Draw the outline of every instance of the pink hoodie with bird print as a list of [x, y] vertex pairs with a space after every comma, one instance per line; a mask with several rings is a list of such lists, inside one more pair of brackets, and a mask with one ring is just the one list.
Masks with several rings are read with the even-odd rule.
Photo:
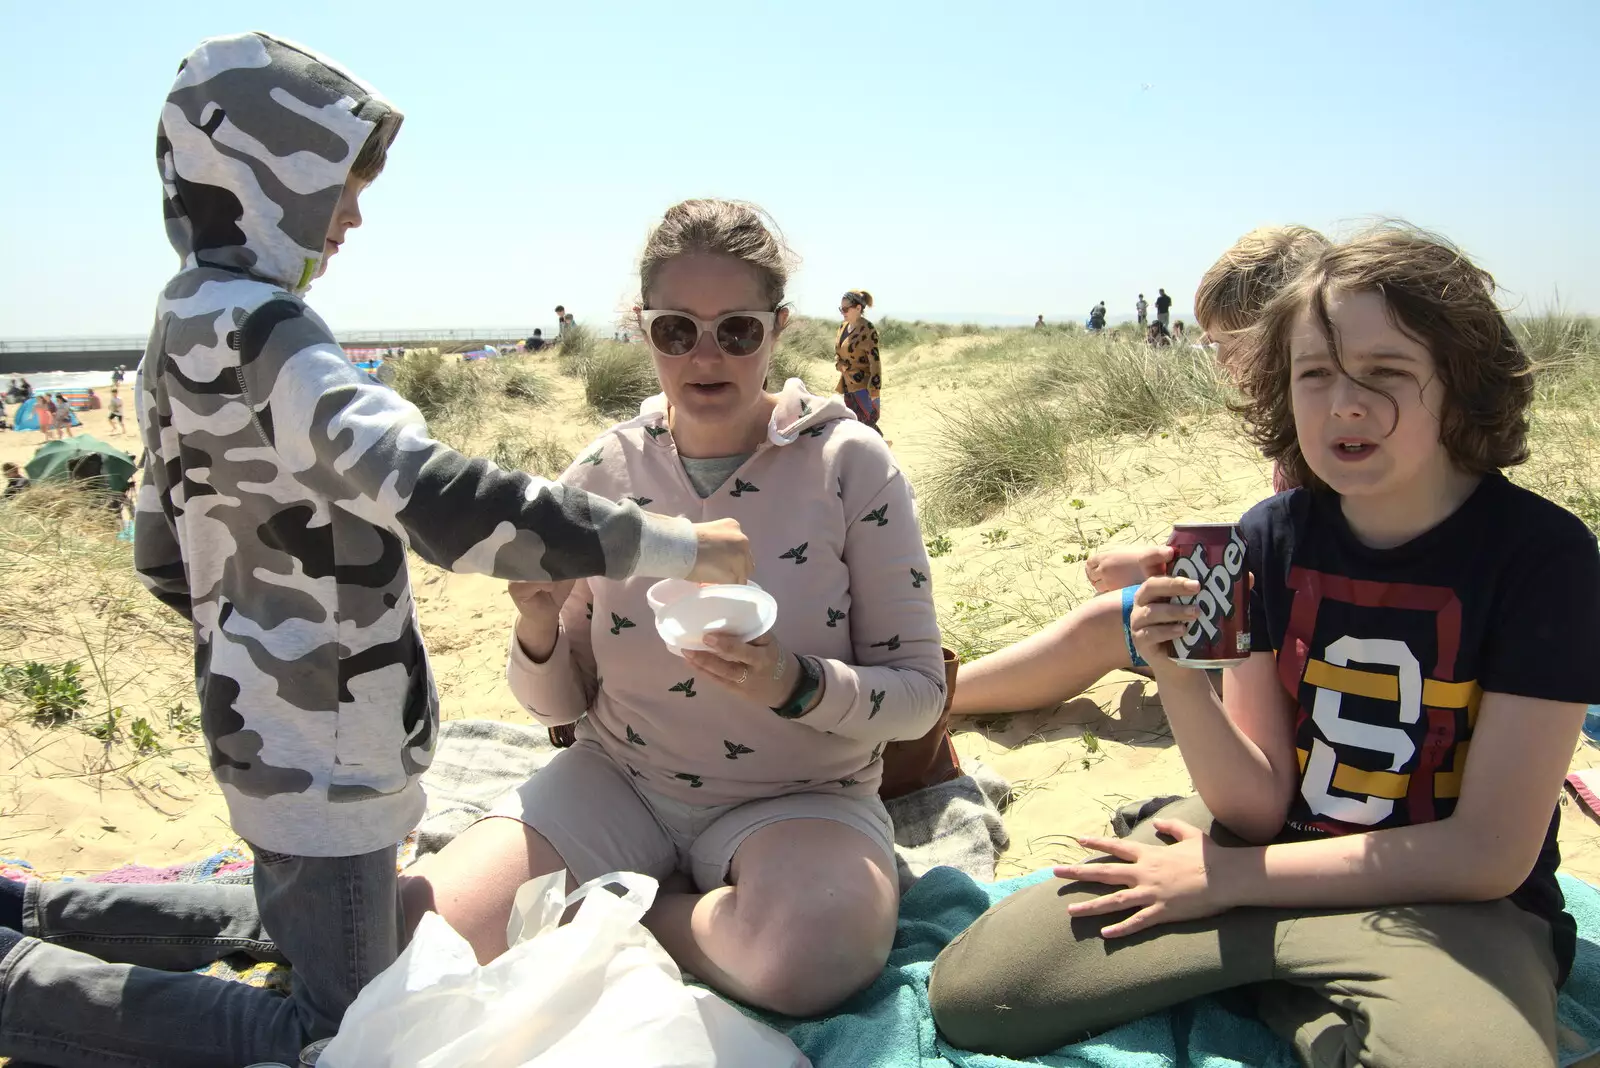
[[823, 695], [811, 712], [792, 720], [711, 681], [666, 648], [645, 597], [653, 578], [581, 580], [562, 608], [562, 634], [545, 664], [535, 664], [512, 637], [507, 679], [520, 703], [546, 727], [581, 721], [577, 737], [593, 739], [649, 791], [688, 802], [717, 805], [798, 793], [876, 794], [885, 742], [919, 738], [935, 724], [944, 704], [944, 672], [926, 555], [908, 482], [879, 436], [856, 421], [838, 397], [818, 397], [792, 378], [779, 395], [765, 442], [705, 500], [695, 493], [667, 425], [665, 399], [647, 399], [638, 417], [609, 430], [582, 452], [560, 481], [613, 499], [630, 498], [647, 511], [702, 522], [725, 517], [739, 520], [755, 555], [754, 581], [773, 595], [779, 607], [774, 636], [785, 650], [817, 658], [823, 667]]

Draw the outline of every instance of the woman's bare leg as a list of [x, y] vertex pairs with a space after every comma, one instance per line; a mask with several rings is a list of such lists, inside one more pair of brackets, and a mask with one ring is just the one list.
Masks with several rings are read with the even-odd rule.
[[1009, 646], [960, 667], [952, 703], [952, 715], [1014, 712], [1050, 706], [1078, 695], [1111, 670], [1132, 666], [1122, 621], [1121, 590], [1096, 596], [1039, 632]]
[[[470, 826], [439, 852], [422, 858], [401, 874], [401, 896], [405, 909], [408, 939], [427, 910], [437, 912], [472, 945], [480, 964], [486, 964], [507, 951], [506, 930], [517, 889], [529, 879], [567, 868], [556, 849], [541, 834], [514, 818], [487, 818]], [[567, 880], [568, 893], [576, 889], [577, 883], [569, 873]]]
[[679, 965], [714, 987], [752, 1005], [793, 1016], [823, 1014], [868, 985], [881, 973], [893, 943], [899, 901], [897, 873], [878, 845], [856, 829], [830, 820], [793, 818], [754, 831], [736, 850], [729, 877], [732, 884], [703, 895], [663, 894], [644, 921]]

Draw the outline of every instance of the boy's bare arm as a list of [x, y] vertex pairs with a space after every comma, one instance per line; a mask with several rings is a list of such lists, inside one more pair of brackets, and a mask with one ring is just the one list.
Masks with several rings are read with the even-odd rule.
[[1225, 673], [1222, 700], [1218, 697], [1205, 671], [1177, 665], [1168, 657], [1153, 657], [1147, 652], [1175, 740], [1195, 786], [1213, 816], [1246, 841], [1268, 842], [1282, 830], [1297, 781], [1298, 766], [1292, 736], [1293, 714], [1289, 699], [1277, 682], [1274, 656], [1258, 652]]
[[1176, 603], [1172, 598], [1199, 593], [1199, 584], [1187, 578], [1159, 576], [1147, 579], [1137, 591], [1129, 621], [1130, 634], [1156, 678], [1168, 720], [1197, 790], [1214, 816], [1236, 834], [1252, 842], [1267, 842], [1277, 835], [1286, 819], [1299, 771], [1294, 747], [1292, 701], [1277, 680], [1275, 656], [1259, 651], [1226, 672], [1223, 689], [1226, 700], [1219, 699], [1204, 672], [1174, 663], [1169, 644], [1186, 630], [1198, 612], [1196, 605]]

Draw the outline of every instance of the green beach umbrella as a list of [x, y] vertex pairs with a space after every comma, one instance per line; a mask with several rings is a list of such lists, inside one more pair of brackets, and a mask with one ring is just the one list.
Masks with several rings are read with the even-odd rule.
[[129, 487], [135, 468], [135, 460], [131, 455], [90, 435], [81, 434], [70, 438], [48, 442], [39, 448], [25, 466], [28, 477], [37, 482], [70, 480], [76, 468], [82, 478], [83, 472], [90, 471], [102, 477], [111, 492], [120, 493]]

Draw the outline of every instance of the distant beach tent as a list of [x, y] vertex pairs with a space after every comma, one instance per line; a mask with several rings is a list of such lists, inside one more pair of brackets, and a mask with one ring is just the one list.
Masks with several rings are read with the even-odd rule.
[[[40, 398], [34, 397], [22, 403], [15, 411], [13, 422], [14, 429], [19, 431], [32, 430], [40, 430], [37, 408]], [[81, 420], [73, 412], [72, 417], [72, 426], [82, 426]]]
[[84, 471], [92, 472], [92, 477], [103, 478], [108, 489], [114, 493], [121, 493], [129, 487], [135, 468], [135, 460], [131, 455], [90, 435], [86, 434], [67, 439], [47, 442], [39, 448], [25, 466], [28, 477], [35, 482], [63, 481], [84, 477]]
[[344, 349], [345, 354], [356, 367], [371, 374], [376, 372], [381, 365], [383, 350], [378, 348], [366, 347], [350, 347]]
[[59, 397], [67, 402], [75, 411], [100, 409], [102, 405], [98, 395], [91, 390], [64, 390], [60, 391], [48, 391], [51, 395]]

